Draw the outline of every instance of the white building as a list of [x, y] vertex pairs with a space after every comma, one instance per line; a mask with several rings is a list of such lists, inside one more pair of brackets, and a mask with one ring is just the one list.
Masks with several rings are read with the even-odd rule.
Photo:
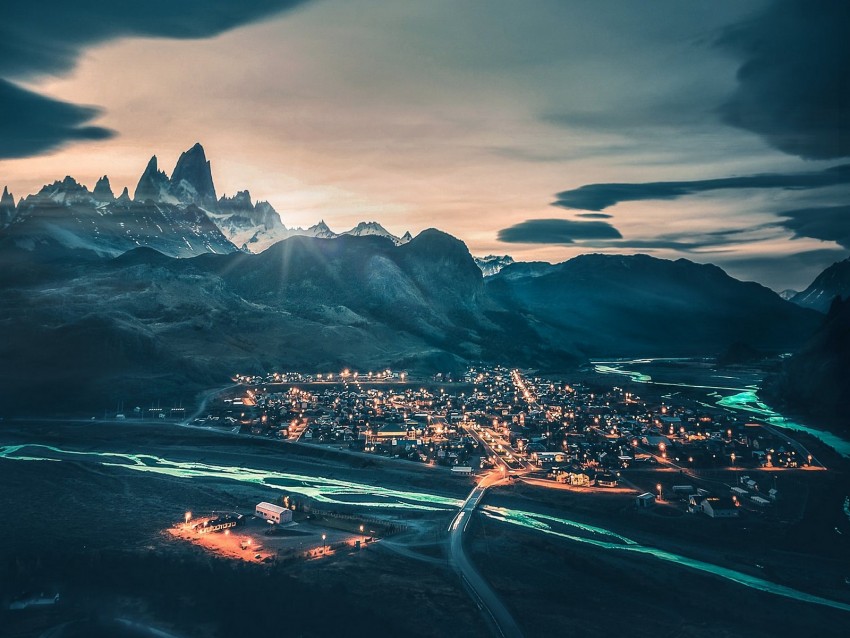
[[261, 502], [256, 507], [255, 514], [258, 518], [262, 518], [268, 521], [279, 524], [292, 521], [292, 511], [284, 507], [266, 502]]
[[738, 516], [738, 511], [731, 499], [726, 497], [719, 498], [717, 497], [708, 497], [702, 503], [702, 511], [712, 518], [729, 518]]

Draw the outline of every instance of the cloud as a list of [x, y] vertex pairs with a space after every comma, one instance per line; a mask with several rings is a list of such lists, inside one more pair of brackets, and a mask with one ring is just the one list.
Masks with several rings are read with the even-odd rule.
[[186, 39], [207, 38], [300, 4], [305, 0], [256, 0], [247, 4], [230, 0], [148, 0], [144, 2], [113, 2], [106, 0], [33, 0], [26, 2], [12, 2], [3, 7], [3, 18], [0, 22], [0, 125], [0, 158], [24, 157], [34, 155], [75, 140], [86, 139], [103, 139], [113, 134], [105, 128], [86, 125], [99, 114], [93, 107], [70, 104], [39, 95], [21, 87], [19, 82], [47, 74], [59, 74], [71, 70], [85, 47], [116, 38], [138, 36]]
[[631, 238], [582, 242], [583, 246], [596, 249], [615, 248], [653, 251], [658, 250], [672, 250], [686, 252], [715, 253], [726, 252], [736, 245], [747, 244], [760, 239], [759, 235], [764, 231], [775, 226], [769, 224], [744, 228], [723, 229], [714, 231], [698, 233], [669, 233], [650, 238]]
[[833, 241], [846, 248], [850, 248], [850, 205], [840, 205], [827, 207], [816, 207], [784, 211], [777, 214], [783, 219], [779, 222], [780, 226], [794, 233], [794, 238], [806, 237], [826, 241]]
[[579, 213], [575, 215], [581, 218], [590, 219], [608, 219], [613, 217], [613, 215], [604, 213]]
[[0, 159], [16, 157], [49, 150], [64, 141], [73, 140], [96, 140], [108, 138], [115, 134], [108, 129], [85, 124], [99, 113], [95, 108], [75, 105], [51, 99], [26, 90], [0, 78]]
[[598, 221], [590, 222], [555, 219], [539, 219], [522, 222], [498, 232], [499, 241], [511, 243], [568, 244], [595, 249], [631, 249], [651, 251], [660, 250], [669, 250], [693, 253], [716, 253], [727, 252], [734, 246], [764, 240], [766, 232], [775, 235], [777, 224], [771, 223], [741, 228], [723, 229], [699, 233], [669, 233], [647, 238], [623, 238], [620, 232], [609, 223]]
[[848, 257], [848, 252], [840, 249], [817, 249], [790, 254], [765, 254], [722, 256], [711, 258], [714, 262], [733, 276], [745, 280], [755, 280], [775, 290], [780, 291], [790, 288], [797, 290], [801, 290], [808, 286], [827, 266]]
[[845, 0], [775, 0], [749, 20], [728, 29], [718, 41], [718, 46], [739, 55], [743, 61], [737, 73], [738, 84], [734, 93], [720, 108], [721, 118], [728, 124], [757, 133], [771, 146], [786, 153], [810, 159], [832, 159], [850, 156], [850, 84], [847, 80], [847, 64], [850, 59], [850, 39], [846, 35], [850, 22], [850, 4]]
[[850, 183], [850, 164], [827, 168], [822, 171], [794, 173], [770, 173], [745, 176], [702, 180], [637, 183], [605, 183], [584, 185], [576, 189], [564, 191], [557, 194], [557, 200], [552, 204], [559, 207], [593, 211], [600, 211], [623, 201], [670, 200], [707, 191], [730, 189], [765, 189], [806, 190]]
[[513, 243], [573, 244], [577, 240], [617, 239], [622, 237], [619, 231], [609, 223], [601, 221], [577, 221], [558, 219], [531, 219], [498, 231], [497, 237], [500, 242]]

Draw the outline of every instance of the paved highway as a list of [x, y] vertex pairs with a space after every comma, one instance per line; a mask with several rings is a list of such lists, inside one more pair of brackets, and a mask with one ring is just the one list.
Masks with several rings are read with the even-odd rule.
[[449, 527], [449, 555], [450, 561], [478, 606], [490, 621], [498, 636], [505, 638], [521, 638], [522, 632], [510, 612], [496, 593], [478, 572], [466, 556], [463, 544], [463, 535], [467, 528], [473, 514], [488, 488], [502, 480], [498, 475], [492, 473], [484, 476], [476, 487], [472, 490]]

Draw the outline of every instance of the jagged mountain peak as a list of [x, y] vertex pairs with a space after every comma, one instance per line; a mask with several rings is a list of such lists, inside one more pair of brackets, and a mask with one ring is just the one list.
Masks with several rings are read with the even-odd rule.
[[57, 180], [50, 184], [43, 186], [37, 194], [28, 196], [24, 201], [27, 203], [49, 201], [55, 204], [65, 205], [75, 203], [92, 201], [92, 195], [85, 186], [81, 184], [74, 178], [70, 176], [67, 176], [61, 180]]
[[149, 161], [136, 187], [134, 198], [137, 201], [145, 201], [150, 200], [157, 201], [161, 201], [167, 193], [169, 185], [169, 180], [167, 174], [163, 171], [159, 170], [158, 165], [157, 156], [153, 155]]
[[218, 201], [219, 208], [226, 206], [248, 208], [253, 207], [252, 199], [249, 190], [247, 189], [238, 191], [233, 197], [228, 197], [225, 193]]
[[493, 276], [499, 272], [505, 267], [515, 263], [515, 260], [509, 255], [500, 256], [491, 254], [483, 257], [475, 257], [474, 259], [476, 264], [481, 270], [485, 277]]
[[358, 236], [380, 236], [389, 238], [394, 244], [399, 245], [406, 242], [390, 232], [377, 221], [363, 221], [358, 223], [355, 227], [342, 233], [343, 235]]
[[129, 193], [128, 187], [125, 186], [117, 200], [118, 201], [126, 203], [126, 202], [130, 202], [131, 200]]
[[0, 198], [0, 228], [4, 227], [12, 221], [16, 214], [16, 210], [15, 201], [13, 195], [9, 192], [7, 187], [4, 187], [2, 195]]
[[203, 207], [216, 208], [217, 200], [211, 172], [211, 166], [200, 143], [196, 144], [180, 155], [171, 177], [169, 193], [182, 203], [193, 203]]
[[97, 182], [92, 192], [93, 196], [100, 202], [108, 202], [114, 200], [114, 195], [107, 175], [103, 175]]

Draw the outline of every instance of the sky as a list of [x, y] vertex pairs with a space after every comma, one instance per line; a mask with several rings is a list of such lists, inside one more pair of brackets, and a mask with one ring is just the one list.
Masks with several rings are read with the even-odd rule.
[[850, 45], [842, 30], [850, 23], [850, 4], [842, 0], [648, 0], [642, 3], [625, 0], [428, 0], [151, 0], [145, 3], [37, 0], [8, 7], [0, 27], [0, 179], [18, 198], [68, 174], [92, 188], [99, 175], [108, 174], [114, 191], [134, 187], [152, 154], [169, 173], [182, 150], [203, 143], [219, 195], [248, 188], [254, 198], [271, 201], [287, 226], [307, 226], [323, 219], [337, 231], [374, 219], [396, 234], [435, 226], [464, 240], [473, 254], [509, 254], [520, 260], [561, 261], [586, 252], [635, 253], [716, 263], [738, 278], [758, 281], [775, 289], [802, 289], [826, 266], [850, 255]]

